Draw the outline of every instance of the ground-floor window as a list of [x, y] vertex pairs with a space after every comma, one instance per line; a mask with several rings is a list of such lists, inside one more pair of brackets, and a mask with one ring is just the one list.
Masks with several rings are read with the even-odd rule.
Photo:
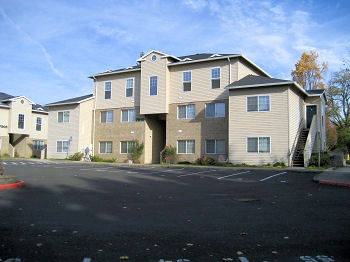
[[131, 154], [133, 152], [134, 142], [132, 141], [121, 141], [120, 144], [120, 148], [121, 154]]
[[247, 152], [250, 153], [269, 153], [271, 152], [270, 137], [248, 137], [247, 140]]
[[178, 140], [177, 143], [178, 154], [194, 154], [195, 152], [195, 140]]
[[99, 153], [104, 154], [108, 154], [112, 153], [112, 145], [113, 145], [111, 141], [101, 141], [99, 144]]
[[70, 141], [57, 141], [57, 152], [60, 153], [66, 153], [68, 152], [69, 142]]
[[35, 150], [43, 150], [45, 146], [44, 143], [44, 141], [34, 140], [33, 142], [32, 149]]
[[226, 141], [224, 140], [218, 140], [212, 139], [214, 140], [206, 140], [206, 154], [225, 154], [226, 152]]

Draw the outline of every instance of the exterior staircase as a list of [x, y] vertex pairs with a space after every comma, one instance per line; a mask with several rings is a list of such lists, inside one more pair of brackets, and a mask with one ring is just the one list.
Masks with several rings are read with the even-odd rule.
[[298, 139], [297, 145], [293, 156], [293, 166], [298, 167], [304, 167], [304, 150], [307, 139], [309, 133], [309, 129], [303, 128], [305, 129], [302, 129]]

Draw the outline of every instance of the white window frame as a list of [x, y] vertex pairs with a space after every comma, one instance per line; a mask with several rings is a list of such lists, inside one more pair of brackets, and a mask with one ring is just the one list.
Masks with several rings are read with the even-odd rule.
[[[99, 154], [112, 154], [113, 150], [113, 142], [111, 141], [100, 141], [99, 144]], [[101, 144], [104, 144], [105, 151], [103, 152], [101, 152]], [[110, 145], [110, 147], [107, 146]]]
[[[177, 153], [180, 154], [195, 154], [195, 140], [193, 139], [190, 139], [186, 140], [178, 140], [177, 143]], [[185, 142], [185, 152], [179, 152], [179, 142]], [[193, 142], [193, 152], [189, 152], [188, 147], [189, 142]]]
[[[149, 81], [149, 95], [152, 96], [157, 96], [158, 94], [158, 76], [150, 76]], [[154, 94], [151, 93], [152, 89], [152, 85], [154, 81], [151, 80], [154, 79], [156, 80], [155, 85], [156, 83], [155, 89], [156, 87], [156, 93]]]
[[[254, 96], [247, 96], [246, 99], [246, 111], [249, 112], [270, 112], [271, 110], [271, 96], [269, 95], [256, 95]], [[249, 98], [257, 98], [257, 110], [249, 110], [248, 102]], [[267, 111], [266, 109], [261, 109], [262, 105], [261, 103], [260, 105], [260, 99], [265, 98], [263, 97], [268, 97], [268, 102], [269, 102]]]
[[[192, 71], [183, 71], [182, 74], [183, 90], [184, 92], [188, 92], [192, 91]], [[189, 90], [185, 90], [185, 84], [190, 84], [189, 86]], [[189, 78], [191, 79], [187, 80], [189, 79], [185, 79], [187, 74], [189, 74]]]
[[[210, 75], [211, 73], [211, 88], [214, 89], [220, 89], [221, 81], [221, 68], [219, 67], [213, 67], [215, 68], [211, 68]], [[219, 80], [219, 87], [214, 88], [213, 85], [213, 81], [216, 81], [214, 80]], [[213, 78], [213, 71], [218, 69], [219, 71], [219, 76], [214, 76]]]
[[42, 131], [42, 118], [41, 117], [37, 117], [36, 120], [36, 131]]
[[32, 149], [35, 150], [43, 150], [45, 148], [45, 144], [44, 141], [38, 140], [33, 140], [33, 142]]
[[[206, 139], [205, 142], [205, 150], [206, 154], [226, 154], [226, 140], [224, 139]], [[208, 148], [207, 143], [210, 141], [214, 141], [214, 152], [208, 152]], [[218, 144], [219, 142], [223, 142], [224, 146], [223, 152], [217, 152], [219, 151], [218, 148]]]
[[[135, 82], [134, 78], [128, 78], [127, 80], [126, 78], [125, 89], [125, 96], [128, 97], [133, 97], [134, 93], [134, 82]], [[132, 82], [132, 86], [129, 86], [128, 83], [130, 83], [131, 80]], [[130, 92], [131, 89], [131, 95], [128, 95], [128, 91]]]
[[[222, 102], [217, 102], [215, 103], [207, 103], [205, 109], [205, 117], [208, 118], [225, 118], [226, 116], [226, 103]], [[209, 105], [214, 105], [214, 116], [208, 116], [207, 111], [207, 106]], [[217, 107], [222, 104], [224, 105], [224, 115], [218, 115], [218, 111]]]
[[18, 129], [25, 129], [25, 115], [23, 114], [18, 114]]
[[[109, 110], [107, 111], [101, 111], [100, 114], [100, 122], [103, 123], [113, 123], [114, 121], [114, 112], [113, 110]], [[103, 121], [102, 114], [105, 113], [106, 113], [106, 116], [105, 121]], [[111, 113], [111, 117], [110, 115]]]
[[[246, 152], [250, 154], [271, 154], [271, 136], [250, 136], [246, 138]], [[260, 145], [260, 139], [265, 139], [268, 138], [269, 140], [269, 151], [264, 152], [266, 151], [261, 152]], [[257, 151], [249, 151], [248, 144], [248, 140], [250, 139], [257, 139]]]
[[[69, 123], [70, 121], [70, 111], [66, 111], [68, 110], [64, 111], [61, 111], [57, 112], [57, 119], [58, 123]], [[59, 115], [62, 114], [62, 121], [60, 121], [60, 119]]]
[[[56, 152], [59, 153], [68, 153], [69, 147], [69, 141], [67, 140], [58, 140], [60, 141], [56, 141]], [[59, 148], [58, 143], [61, 143], [61, 145]], [[66, 148], [65, 146], [66, 143]]]
[[[104, 99], [107, 100], [112, 98], [112, 83], [111, 81], [107, 81], [105, 82], [104, 83]], [[109, 96], [107, 95], [108, 93], [109, 95]]]
[[[120, 141], [120, 154], [129, 154], [133, 153], [132, 150], [133, 152], [134, 145], [134, 141]], [[122, 148], [123, 148], [122, 144], [123, 144], [126, 143], [126, 152], [122, 152]]]
[[[132, 122], [136, 122], [136, 109], [123, 109], [125, 110], [121, 110], [121, 122], [125, 123]], [[127, 112], [127, 120], [124, 120], [123, 117], [123, 112]], [[134, 119], [131, 118], [132, 114], [131, 112], [133, 112], [134, 118]]]
[[[191, 104], [187, 105], [179, 105], [178, 108], [178, 117], [176, 118], [181, 119], [195, 119], [196, 115], [196, 108], [195, 104]], [[184, 107], [185, 107], [186, 112], [185, 113], [185, 117], [180, 117], [179, 111], [181, 106], [181, 108]], [[189, 116], [189, 109], [190, 107], [194, 107], [194, 116], [192, 117]]]

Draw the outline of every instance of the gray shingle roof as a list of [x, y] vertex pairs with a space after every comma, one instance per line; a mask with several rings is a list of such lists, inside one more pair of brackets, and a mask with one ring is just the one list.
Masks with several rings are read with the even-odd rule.
[[292, 81], [288, 80], [279, 79], [267, 77], [251, 75], [249, 75], [245, 77], [228, 85], [227, 87], [230, 89], [246, 87], [259, 86], [263, 85], [267, 85], [286, 84], [292, 83]]
[[68, 99], [55, 102], [45, 105], [49, 107], [52, 106], [62, 105], [73, 104], [78, 104], [88, 99], [93, 97], [93, 94], [89, 94], [87, 95], [86, 95], [78, 97]]
[[[14, 96], [1, 92], [0, 93], [0, 105], [3, 106], [8, 106], [8, 103], [10, 99], [15, 98], [20, 96]], [[32, 110], [36, 111], [47, 112], [48, 110], [48, 108], [39, 104], [32, 104]]]

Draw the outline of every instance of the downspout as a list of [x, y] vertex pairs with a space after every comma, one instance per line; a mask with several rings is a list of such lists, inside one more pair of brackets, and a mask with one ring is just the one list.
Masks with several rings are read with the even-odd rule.
[[229, 67], [229, 83], [230, 85], [232, 81], [231, 76], [231, 64], [230, 57], [228, 57]]
[[93, 122], [92, 139], [92, 155], [94, 155], [95, 151], [95, 133], [96, 113], [96, 109], [97, 93], [97, 78], [96, 80], [95, 76], [92, 76], [94, 80], [94, 101], [93, 118]]

